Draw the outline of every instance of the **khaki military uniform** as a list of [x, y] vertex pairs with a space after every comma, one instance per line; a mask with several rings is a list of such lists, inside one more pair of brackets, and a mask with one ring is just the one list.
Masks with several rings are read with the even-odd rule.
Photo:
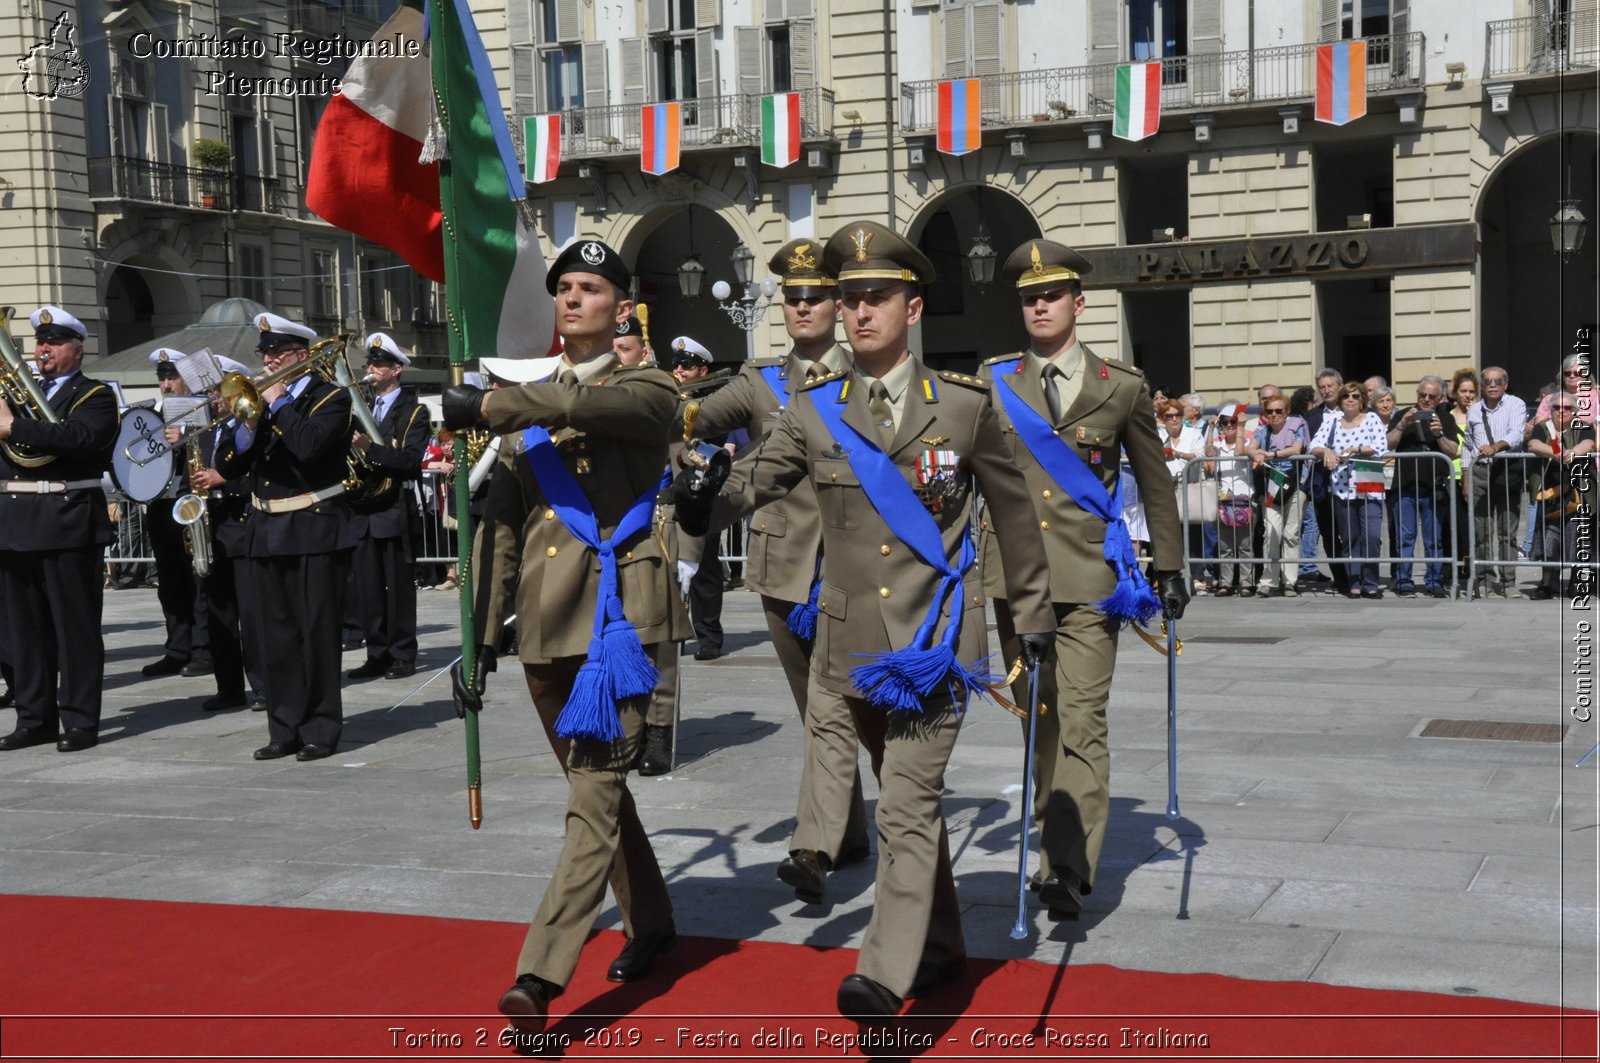
[[[569, 533], [548, 503], [522, 451], [520, 435], [510, 437], [490, 486], [486, 511], [476, 544], [480, 631], [497, 631], [515, 602], [519, 651], [532, 699], [570, 784], [564, 845], [552, 880], [528, 933], [516, 968], [562, 987], [569, 981], [610, 882], [627, 935], [652, 934], [670, 924], [673, 911], [661, 873], [625, 781], [636, 758], [647, 697], [630, 699], [619, 706], [624, 737], [613, 742], [557, 739], [554, 728], [590, 644], [601, 575], [596, 553]], [[676, 388], [670, 376], [654, 368], [619, 369], [609, 353], [579, 366], [576, 377], [491, 392], [484, 401], [484, 419], [495, 432], [511, 433], [536, 423], [548, 429], [566, 465], [589, 498], [603, 537], [613, 531], [633, 502], [661, 481], [674, 422]], [[687, 622], [660, 539], [648, 528], [616, 547], [618, 584], [624, 608], [647, 652], [686, 635]]]
[[[812, 645], [791, 632], [787, 619], [795, 607], [807, 601], [822, 544], [822, 531], [816, 491], [809, 480], [803, 480], [788, 494], [765, 505], [751, 515], [746, 543], [745, 584], [760, 595], [769, 633], [804, 724]], [[789, 401], [807, 382], [811, 362], [792, 351], [787, 357], [749, 363], [732, 381], [702, 401], [694, 429], [699, 435], [714, 436], [744, 428], [753, 440], [762, 440], [773, 431], [787, 403], [781, 404], [761, 372], [765, 367], [782, 366], [781, 378]], [[813, 850], [837, 861], [841, 853], [864, 853], [869, 845], [867, 816], [857, 769], [845, 809], [820, 815], [816, 807], [817, 796], [803, 778], [790, 850]], [[848, 369], [854, 360], [846, 349], [836, 344], [820, 361], [825, 373]], [[831, 833], [842, 824], [843, 834]]]
[[[1050, 598], [1054, 604], [1057, 656], [1053, 674], [1041, 676], [1041, 699], [1051, 708], [1039, 719], [1035, 765], [1035, 811], [1042, 821], [1041, 867], [1067, 866], [1090, 891], [1105, 833], [1109, 802], [1109, 758], [1106, 709], [1115, 662], [1118, 628], [1093, 605], [1116, 589], [1116, 573], [1103, 557], [1106, 523], [1080, 506], [1034, 461], [995, 395], [993, 404], [1015, 462], [1025, 477], [1049, 561]], [[1110, 492], [1116, 484], [1124, 447], [1145, 508], [1157, 571], [1181, 569], [1182, 543], [1174, 496], [1144, 379], [1138, 370], [1098, 357], [1080, 342], [1082, 357], [1074, 396], [1055, 422], [1056, 434], [1069, 443]], [[1000, 504], [990, 498], [982, 527], [984, 589], [995, 597], [997, 627], [1008, 661], [1017, 653], [1016, 631], [1005, 601], [1006, 574], [992, 524]], [[979, 369], [985, 380], [1003, 372], [1018, 396], [1049, 422], [1050, 418], [1037, 354], [992, 359]], [[1027, 703], [1026, 677], [1017, 684], [1018, 705]]]
[[[752, 456], [738, 463], [713, 512], [713, 527], [768, 504], [805, 484], [816, 493], [823, 549], [819, 623], [808, 688], [808, 773], [821, 809], [845, 809], [857, 754], [857, 732], [868, 750], [881, 788], [877, 816], [879, 861], [873, 913], [862, 945], [858, 971], [900, 997], [908, 992], [920, 961], [946, 962], [965, 954], [941, 802], [945, 766], [960, 728], [962, 708], [941, 695], [928, 699], [921, 714], [889, 714], [860, 697], [848, 674], [865, 656], [908, 646], [930, 607], [940, 580], [887, 528], [809, 397], [801, 393]], [[935, 515], [948, 559], [956, 557], [969, 526], [973, 487], [990, 499], [996, 530], [1007, 551], [1006, 587], [1021, 631], [1045, 631], [1051, 626], [1043, 545], [1027, 502], [1027, 486], [1011, 459], [984, 385], [974, 377], [931, 371], [915, 360], [888, 455], [912, 484], [916, 483], [915, 460], [927, 449], [954, 451], [957, 488]], [[967, 609], [957, 649], [960, 662], [971, 664], [988, 654], [980, 578], [975, 565], [961, 587]], [[842, 417], [868, 439], [877, 439], [864, 379], [853, 375]]]

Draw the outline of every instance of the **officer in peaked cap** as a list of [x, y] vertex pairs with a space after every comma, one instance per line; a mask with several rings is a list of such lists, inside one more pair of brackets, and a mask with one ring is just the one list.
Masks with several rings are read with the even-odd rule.
[[103, 597], [103, 548], [114, 540], [100, 479], [109, 466], [117, 435], [117, 403], [112, 388], [81, 373], [86, 327], [73, 315], [57, 306], [42, 306], [30, 315], [40, 376], [39, 389], [56, 420], [21, 414], [0, 398], [0, 638], [13, 671], [17, 729], [0, 739], [0, 751], [53, 742], [64, 753], [96, 745], [101, 708], [104, 649], [101, 628]]
[[254, 319], [259, 332], [257, 350], [265, 354], [275, 348], [292, 348], [297, 345], [308, 349], [311, 342], [317, 338], [317, 333], [308, 326], [269, 312], [263, 312]]
[[[1016, 289], [1030, 345], [1027, 351], [988, 360], [979, 374], [992, 382], [993, 407], [1004, 427], [1007, 443], [1024, 473], [1049, 560], [1050, 588], [1055, 618], [1056, 665], [1041, 674], [1040, 699], [1050, 708], [1039, 715], [1035, 762], [1035, 816], [1041, 820], [1040, 895], [1054, 918], [1077, 919], [1084, 894], [1090, 893], [1106, 828], [1109, 800], [1109, 759], [1106, 712], [1121, 625], [1163, 611], [1180, 618], [1188, 597], [1181, 571], [1182, 545], [1174, 498], [1143, 375], [1134, 367], [1092, 353], [1075, 330], [1085, 304], [1081, 283], [1091, 264], [1071, 247], [1040, 238], [1022, 244], [1005, 260], [1001, 276]], [[1124, 453], [1144, 502], [1154, 555], [1155, 585], [1144, 580], [1117, 505], [1112, 520], [1096, 514], [1082, 499], [1109, 500], [1116, 489]], [[984, 587], [995, 599], [997, 627], [1007, 653], [1018, 644], [1004, 598], [1002, 552], [992, 533], [993, 506], [982, 530]]]
[[[1044, 551], [1021, 471], [1013, 464], [983, 384], [967, 374], [932, 371], [910, 354], [909, 331], [923, 311], [919, 287], [934, 276], [926, 256], [880, 224], [862, 221], [847, 223], [827, 242], [823, 270], [840, 281], [845, 328], [855, 359], [849, 371], [820, 377], [796, 392], [779, 424], [750, 457], [735, 464], [733, 475], [712, 502], [692, 489], [687, 478], [675, 486], [679, 523], [691, 533], [723, 525], [809, 481], [818, 484], [823, 546], [815, 621], [817, 642], [807, 696], [806, 778], [820, 788], [819, 808], [847, 809], [860, 737], [879, 781], [878, 828], [880, 847], [873, 907], [854, 972], [840, 983], [835, 1000], [842, 1014], [868, 1024], [897, 1015], [905, 1000], [963, 972], [966, 953], [940, 796], [946, 768], [987, 643], [979, 581], [968, 536], [975, 491], [980, 489], [992, 508], [1005, 547], [1007, 590], [1029, 661], [1049, 652], [1053, 642]], [[937, 542], [942, 554], [926, 560], [908, 544]]]
[[[804, 236], [785, 243], [768, 259], [769, 270], [780, 278], [781, 308], [792, 347], [784, 356], [749, 361], [726, 386], [702, 400], [696, 427], [712, 435], [743, 428], [757, 442], [771, 433], [794, 396], [809, 380], [850, 369], [853, 355], [836, 338], [840, 304], [837, 279], [823, 267], [824, 243]], [[809, 481], [751, 514], [743, 582], [760, 595], [767, 627], [803, 725], [814, 640], [802, 632], [814, 632], [822, 526], [816, 489]], [[835, 793], [804, 776], [797, 802], [796, 827], [776, 874], [805, 902], [821, 901], [828, 872], [870, 857], [869, 829], [858, 769], [850, 766], [851, 784], [832, 808], [818, 803]]]

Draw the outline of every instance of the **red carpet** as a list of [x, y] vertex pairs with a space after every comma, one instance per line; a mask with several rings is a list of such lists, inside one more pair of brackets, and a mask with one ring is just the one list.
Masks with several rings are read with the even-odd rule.
[[[888, 1043], [867, 1048], [845, 1040], [858, 1030], [833, 1012], [835, 986], [854, 967], [855, 951], [683, 937], [646, 982], [620, 987], [604, 981], [604, 970], [622, 945], [619, 933], [603, 932], [588, 947], [573, 983], [556, 1003], [546, 1055], [624, 1059], [718, 1056], [757, 1059], [889, 1057], [1091, 1059], [1343, 1059], [1522, 1060], [1595, 1058], [1596, 1016], [1504, 1001], [1082, 966], [1059, 968], [1031, 962], [973, 961], [962, 980], [914, 1003]], [[0, 896], [0, 1057], [15, 1058], [138, 1059], [509, 1058], [494, 1005], [505, 986], [525, 928], [510, 924], [350, 912], [30, 896]]]

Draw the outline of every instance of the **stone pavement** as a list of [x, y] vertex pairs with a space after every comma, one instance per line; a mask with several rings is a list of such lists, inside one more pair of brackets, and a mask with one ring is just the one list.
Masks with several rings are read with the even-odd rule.
[[[969, 950], [975, 955], [1485, 996], [1596, 1007], [1597, 766], [1572, 767], [1597, 738], [1594, 722], [1570, 727], [1561, 743], [1419, 736], [1429, 719], [1572, 725], [1572, 667], [1595, 623], [1563, 602], [1399, 600], [1354, 603], [1325, 594], [1296, 600], [1199, 600], [1181, 627], [1180, 820], [1166, 818], [1165, 670], [1158, 655], [1126, 636], [1112, 701], [1113, 812], [1099, 878], [1081, 922], [1052, 924], [1030, 903], [1031, 936], [1014, 943], [1021, 727], [992, 704], [973, 707], [949, 767], [946, 804]], [[266, 740], [264, 717], [247, 711], [201, 713], [210, 679], [142, 679], [137, 669], [159, 654], [161, 622], [153, 590], [107, 592], [108, 672], [101, 746], [66, 755], [47, 747], [0, 754], [0, 891], [368, 910], [525, 922], [540, 899], [559, 848], [566, 788], [515, 672], [493, 676], [482, 726], [486, 820], [478, 833], [467, 825], [462, 737], [443, 678], [392, 712], [390, 706], [423, 679], [348, 684], [344, 746], [328, 761], [254, 763], [249, 753]], [[853, 866], [830, 879], [828, 906], [801, 906], [773, 874], [789, 832], [800, 768], [801, 729], [751, 593], [726, 596], [727, 657], [685, 664], [679, 769], [632, 785], [674, 893], [681, 932], [839, 947], [859, 945], [871, 898], [872, 866]], [[439, 668], [454, 656], [455, 595], [419, 594], [423, 668]], [[502, 958], [509, 977], [521, 930], [510, 931]]]

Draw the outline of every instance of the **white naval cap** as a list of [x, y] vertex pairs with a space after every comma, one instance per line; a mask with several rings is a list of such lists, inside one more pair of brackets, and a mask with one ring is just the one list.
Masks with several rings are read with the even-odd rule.
[[243, 363], [229, 357], [217, 355], [216, 361], [224, 373], [235, 373], [247, 376], [252, 375], [252, 370]]
[[87, 331], [82, 322], [72, 314], [57, 306], [46, 305], [35, 310], [30, 316], [30, 321], [35, 331], [35, 338], [46, 340], [74, 337], [81, 340], [86, 339]]
[[560, 355], [542, 358], [507, 358], [486, 356], [480, 358], [480, 365], [483, 371], [493, 377], [512, 383], [519, 384], [543, 381], [555, 373], [562, 359]]
[[403, 367], [411, 365], [411, 360], [390, 336], [382, 332], [374, 332], [366, 337], [365, 344], [366, 351], [365, 356], [367, 361], [390, 361]]
[[674, 339], [671, 344], [674, 360], [687, 356], [707, 366], [713, 365], [714, 359], [708, 349], [690, 336], [679, 336]]
[[177, 363], [188, 355], [171, 348], [160, 347], [150, 352], [149, 360], [155, 369], [158, 378], [169, 377], [179, 376]]
[[259, 331], [258, 350], [290, 342], [315, 340], [318, 334], [308, 326], [269, 312], [263, 312], [255, 317], [254, 322]]

